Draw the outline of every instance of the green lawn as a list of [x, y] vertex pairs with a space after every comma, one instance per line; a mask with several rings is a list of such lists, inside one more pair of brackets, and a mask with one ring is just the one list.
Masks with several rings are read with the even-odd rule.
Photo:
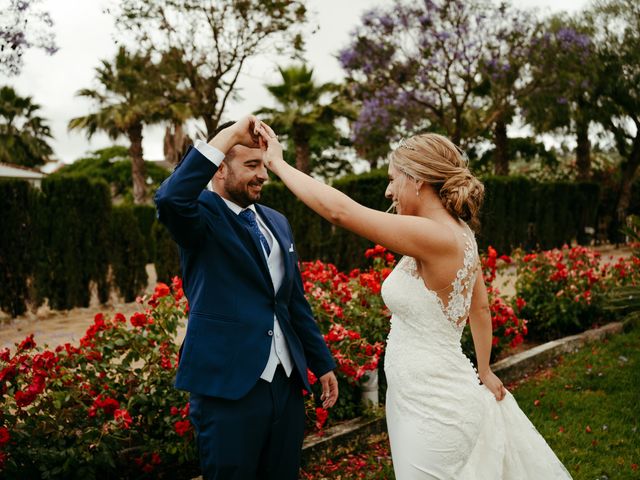
[[555, 368], [544, 371], [518, 386], [513, 392], [520, 406], [545, 438], [576, 480], [617, 480], [640, 479], [640, 327], [629, 332], [613, 336], [601, 343], [588, 345], [575, 354], [565, 356]]
[[[578, 352], [562, 357], [554, 368], [543, 371], [511, 388], [520, 406], [545, 438], [576, 480], [625, 480], [640, 479], [640, 327], [627, 333], [616, 335], [598, 344], [590, 344]], [[374, 438], [370, 449], [336, 459], [328, 465], [307, 468], [307, 479], [393, 479], [387, 439]]]

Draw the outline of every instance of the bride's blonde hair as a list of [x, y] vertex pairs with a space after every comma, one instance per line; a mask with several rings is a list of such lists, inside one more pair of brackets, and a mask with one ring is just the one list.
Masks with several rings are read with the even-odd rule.
[[439, 196], [444, 206], [450, 214], [467, 222], [476, 230], [479, 225], [478, 215], [484, 198], [484, 186], [468, 169], [467, 161], [459, 148], [444, 136], [432, 133], [427, 133], [414, 136], [404, 140], [390, 155], [390, 162], [393, 166], [416, 180], [421, 180], [430, 185]]

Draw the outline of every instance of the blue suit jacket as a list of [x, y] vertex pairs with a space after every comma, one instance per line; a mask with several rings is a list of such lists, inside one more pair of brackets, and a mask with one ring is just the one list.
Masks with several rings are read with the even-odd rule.
[[285, 337], [297, 372], [308, 391], [307, 366], [318, 377], [335, 368], [335, 364], [314, 319], [309, 305], [305, 298], [290, 225], [281, 213], [256, 203], [256, 208], [282, 248], [285, 273], [280, 289], [275, 292], [261, 246], [246, 224], [230, 210], [218, 194], [204, 189], [218, 168], [195, 148], [191, 148], [174, 172], [159, 188], [155, 197], [159, 220], [168, 228], [180, 248], [184, 290], [189, 302], [190, 310], [187, 331], [183, 345], [176, 380], [177, 388], [200, 394], [231, 399], [241, 398], [255, 385], [267, 363], [271, 347], [275, 312]]

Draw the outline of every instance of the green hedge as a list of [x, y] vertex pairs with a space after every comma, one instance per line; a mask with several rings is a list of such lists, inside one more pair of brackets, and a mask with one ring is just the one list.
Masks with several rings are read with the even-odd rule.
[[37, 213], [38, 221], [32, 233], [38, 236], [40, 245], [36, 250], [38, 254], [35, 266], [35, 279], [38, 303], [47, 297], [51, 307], [57, 309], [67, 309], [78, 306], [87, 307], [90, 303], [92, 283], [96, 285], [102, 302], [107, 300], [109, 291], [107, 282], [108, 266], [108, 233], [111, 210], [111, 200], [108, 185], [102, 181], [93, 181], [85, 177], [66, 178], [58, 177], [49, 177], [42, 182], [42, 198]]
[[[36, 190], [25, 181], [13, 180], [0, 182], [0, 273], [3, 283], [0, 293], [0, 309], [15, 317], [25, 312], [27, 302], [39, 306], [46, 298], [53, 309], [65, 309], [88, 306], [95, 288], [102, 303], [108, 301], [111, 288], [117, 288], [128, 300], [136, 297], [146, 285], [146, 273], [144, 269], [146, 250], [138, 219], [130, 208], [127, 214], [119, 213], [119, 207], [112, 211], [109, 188], [105, 182], [80, 176], [52, 176], [43, 180], [41, 190]], [[108, 272], [111, 264], [112, 270], [111, 279]]]
[[157, 275], [157, 281], [169, 284], [174, 276], [181, 276], [179, 253], [177, 245], [173, 240], [165, 226], [156, 221], [153, 225], [151, 234], [154, 240], [155, 248], [155, 255], [153, 261]]
[[148, 278], [146, 273], [147, 253], [144, 237], [139, 226], [138, 218], [133, 207], [129, 206], [119, 206], [113, 208], [110, 223], [110, 236], [109, 243], [110, 247], [109, 258], [111, 266], [112, 283], [124, 300], [128, 302], [135, 300], [136, 296], [146, 287]]
[[[151, 206], [131, 206], [126, 213], [118, 207], [112, 210], [108, 187], [103, 181], [94, 181], [82, 176], [51, 176], [43, 181], [41, 193], [21, 181], [0, 182], [0, 273], [5, 284], [0, 297], [0, 308], [14, 316], [24, 312], [26, 300], [38, 305], [47, 297], [52, 308], [63, 309], [89, 305], [92, 288], [97, 287], [101, 302], [107, 301], [111, 288], [116, 288], [128, 299], [134, 298], [144, 287], [144, 264], [154, 261], [159, 281], [169, 282], [180, 270], [177, 248], [164, 227], [155, 220], [155, 209]], [[575, 239], [586, 242], [585, 226], [597, 226], [599, 219], [608, 217], [614, 193], [593, 183], [539, 183], [523, 177], [489, 177], [484, 179], [486, 195], [478, 238], [481, 250], [492, 244], [500, 253], [507, 253], [517, 246], [528, 249], [558, 247]], [[333, 263], [344, 270], [365, 266], [364, 251], [371, 243], [327, 222], [299, 202], [280, 182], [271, 182], [264, 187], [262, 202], [285, 214], [291, 222], [301, 260], [319, 259]], [[378, 170], [363, 175], [346, 177], [335, 182], [336, 187], [364, 205], [385, 211], [390, 202], [383, 197], [387, 182], [387, 172]], [[632, 212], [640, 209], [640, 189], [637, 182], [633, 190]], [[109, 264], [113, 274], [108, 278]]]
[[144, 238], [145, 246], [145, 263], [154, 263], [155, 254], [155, 238], [152, 231], [153, 226], [156, 221], [156, 208], [150, 205], [133, 205], [133, 212], [137, 220], [139, 229]]
[[26, 181], [16, 180], [1, 180], [0, 185], [0, 276], [2, 283], [0, 290], [0, 309], [14, 316], [20, 315], [26, 311], [25, 300], [28, 296], [28, 282], [31, 275], [31, 266], [34, 259], [33, 253], [35, 246], [36, 236], [32, 234], [32, 213], [38, 200], [36, 192], [30, 188]]
[[[539, 183], [524, 177], [493, 177], [483, 178], [486, 192], [485, 201], [481, 214], [481, 227], [478, 237], [479, 248], [484, 249], [490, 245], [502, 253], [508, 253], [517, 246], [529, 249], [558, 247], [575, 239], [586, 241], [584, 230], [586, 226], [596, 227], [600, 190], [598, 185], [593, 183]], [[366, 265], [363, 251], [371, 246], [370, 242], [339, 228], [334, 227], [302, 204], [280, 182], [272, 182], [263, 188], [262, 202], [284, 213], [291, 223], [300, 256], [303, 260], [319, 259], [333, 263], [342, 269], [349, 269]], [[346, 177], [335, 182], [334, 186], [364, 205], [380, 210], [386, 210], [391, 203], [383, 197], [388, 181], [386, 171], [379, 170], [362, 175]]]

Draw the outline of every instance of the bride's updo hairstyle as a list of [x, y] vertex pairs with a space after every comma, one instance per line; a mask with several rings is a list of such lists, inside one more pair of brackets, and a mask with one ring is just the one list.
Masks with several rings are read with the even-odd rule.
[[445, 137], [437, 134], [425, 133], [403, 140], [399, 146], [390, 154], [390, 162], [395, 168], [417, 180], [421, 180], [430, 185], [440, 197], [445, 208], [452, 216], [462, 219], [475, 229], [479, 226], [478, 214], [484, 197], [484, 185], [468, 170], [467, 161], [463, 156], [461, 150]]

